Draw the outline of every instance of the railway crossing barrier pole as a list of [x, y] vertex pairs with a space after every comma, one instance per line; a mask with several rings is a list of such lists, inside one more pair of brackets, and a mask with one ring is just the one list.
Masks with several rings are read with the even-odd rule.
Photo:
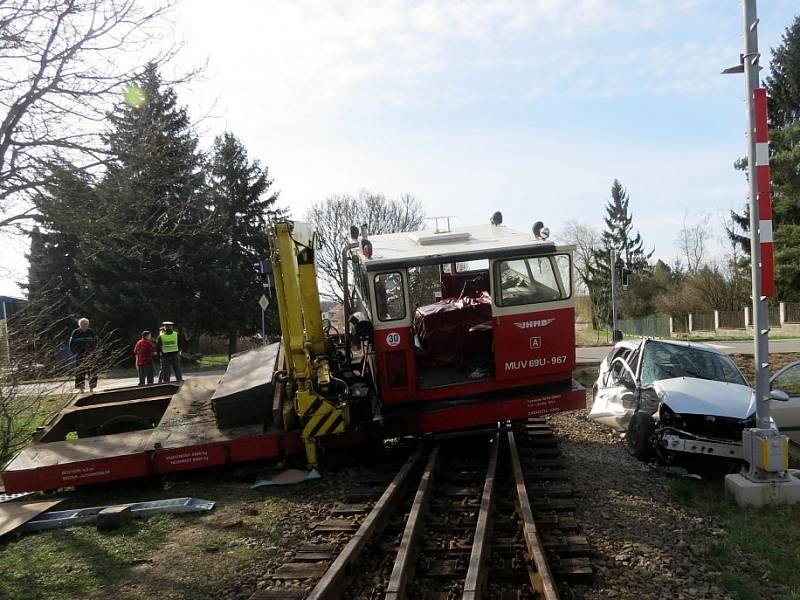
[[740, 65], [724, 70], [723, 73], [744, 73], [747, 107], [748, 175], [751, 248], [755, 388], [756, 406], [756, 427], [743, 431], [743, 456], [750, 466], [747, 473], [726, 476], [725, 490], [741, 505], [755, 505], [800, 502], [800, 480], [788, 474], [788, 439], [771, 428], [769, 401], [774, 397], [770, 389], [769, 375], [768, 322], [767, 297], [774, 294], [772, 255], [772, 233], [766, 111], [766, 93], [759, 85], [759, 61], [756, 0], [742, 0], [744, 44]]

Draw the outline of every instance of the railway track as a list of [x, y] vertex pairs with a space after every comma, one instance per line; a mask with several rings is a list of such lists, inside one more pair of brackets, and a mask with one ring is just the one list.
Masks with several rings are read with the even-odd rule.
[[[592, 575], [589, 545], [576, 529], [573, 492], [552, 432], [543, 420], [532, 419], [527, 422], [502, 425], [495, 430], [444, 436], [417, 447], [377, 500], [364, 502], [366, 495], [351, 498], [360, 501], [335, 507], [330, 518], [313, 524], [316, 543], [301, 545], [289, 561], [271, 573], [268, 586], [252, 595], [251, 600], [356, 598], [421, 599], [535, 598], [556, 599], [570, 584], [590, 582]], [[318, 536], [328, 534], [328, 539], [321, 544]]]

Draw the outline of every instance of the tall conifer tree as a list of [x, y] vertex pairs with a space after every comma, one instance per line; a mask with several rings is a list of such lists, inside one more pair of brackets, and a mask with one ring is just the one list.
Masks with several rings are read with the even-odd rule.
[[601, 245], [594, 253], [592, 264], [588, 268], [591, 279], [589, 290], [594, 305], [598, 307], [601, 318], [607, 323], [611, 323], [611, 252], [616, 250], [619, 260], [624, 261], [626, 267], [633, 271], [632, 282], [650, 272], [649, 259], [654, 251], [646, 252], [639, 232], [633, 230], [633, 214], [629, 212], [630, 199], [628, 193], [616, 178], [611, 186], [611, 197], [606, 206], [606, 215], [604, 219], [607, 228], [601, 233]]
[[87, 237], [82, 240], [83, 280], [92, 293], [95, 312], [123, 333], [132, 338], [141, 329], [152, 329], [160, 320], [174, 320], [190, 330], [202, 327], [205, 320], [202, 293], [207, 267], [206, 254], [211, 252], [208, 230], [210, 215], [204, 196], [203, 156], [197, 151], [197, 140], [185, 108], [178, 106], [175, 90], [163, 87], [155, 65], [147, 65], [137, 86], [132, 87], [109, 118], [111, 125], [106, 141], [114, 157], [97, 189], [100, 200], [97, 214], [91, 215], [104, 225], [102, 235]]
[[[268, 168], [257, 161], [250, 162], [245, 147], [232, 132], [216, 138], [209, 168], [209, 199], [213, 217], [214, 254], [211, 262], [213, 278], [208, 287], [218, 314], [214, 321], [218, 331], [229, 336], [229, 353], [235, 352], [237, 337], [245, 329], [260, 330], [257, 301], [262, 292], [261, 282], [254, 266], [258, 261], [268, 258], [268, 247], [266, 228], [268, 217], [281, 212], [276, 205], [279, 194], [271, 189], [274, 181], [268, 177]], [[269, 323], [274, 330], [276, 319], [270, 318]]]

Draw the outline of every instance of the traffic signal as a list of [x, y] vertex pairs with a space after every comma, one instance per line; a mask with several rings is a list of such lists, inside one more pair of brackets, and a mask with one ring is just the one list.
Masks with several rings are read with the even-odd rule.
[[268, 260], [260, 260], [255, 266], [260, 276], [263, 289], [268, 293], [269, 297], [272, 297], [272, 291], [273, 287], [272, 282], [272, 266], [271, 261], [267, 259]]
[[629, 277], [631, 273], [632, 275], [632, 270], [628, 268], [623, 266], [621, 274], [621, 279], [622, 289], [627, 291], [629, 284]]
[[616, 275], [621, 284], [622, 289], [627, 291], [629, 284], [629, 276], [633, 273], [632, 269], [628, 268], [625, 263], [623, 259], [618, 258], [615, 264]]

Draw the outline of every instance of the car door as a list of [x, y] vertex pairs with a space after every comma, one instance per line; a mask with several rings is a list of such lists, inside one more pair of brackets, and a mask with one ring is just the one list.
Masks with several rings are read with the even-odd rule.
[[796, 443], [800, 443], [800, 360], [784, 367], [774, 374], [770, 380], [771, 389], [785, 391], [789, 397], [789, 402], [774, 401], [770, 402], [770, 412], [780, 432], [787, 436]]
[[619, 431], [625, 430], [636, 407], [636, 376], [628, 361], [620, 356], [612, 360], [606, 373], [597, 384], [597, 389], [589, 418]]

